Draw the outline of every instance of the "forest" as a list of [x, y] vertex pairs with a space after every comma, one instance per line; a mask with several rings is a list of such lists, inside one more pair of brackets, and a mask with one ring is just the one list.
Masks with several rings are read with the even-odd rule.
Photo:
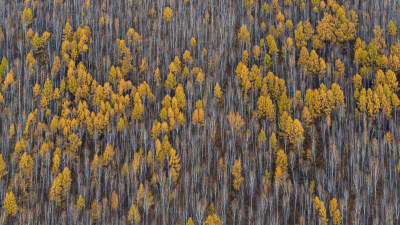
[[400, 2], [395, 0], [20, 0], [0, 0], [0, 224], [157, 224], [164, 225], [281, 224], [285, 225], [400, 224], [400, 123], [397, 119], [400, 108], [399, 90], [400, 60]]

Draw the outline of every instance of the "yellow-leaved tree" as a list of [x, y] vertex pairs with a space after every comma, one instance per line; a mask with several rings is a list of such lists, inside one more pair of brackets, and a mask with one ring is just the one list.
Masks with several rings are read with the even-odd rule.
[[338, 204], [336, 198], [333, 198], [330, 202], [329, 208], [330, 212], [330, 215], [333, 221], [333, 224], [336, 225], [341, 225], [342, 223], [341, 214], [339, 209], [337, 208]]
[[204, 118], [204, 114], [203, 105], [201, 100], [198, 100], [196, 103], [196, 108], [192, 115], [192, 123], [200, 127], [201, 126], [203, 126]]
[[275, 180], [275, 185], [279, 185], [283, 182], [285, 181], [288, 176], [288, 168], [287, 157], [284, 151], [285, 150], [280, 149], [277, 153], [276, 155], [276, 159], [275, 164], [276, 166], [274, 178]]
[[222, 225], [222, 223], [220, 219], [217, 215], [218, 214], [213, 213], [213, 214], [207, 216], [206, 221], [202, 224], [205, 225]]
[[142, 101], [138, 92], [136, 92], [134, 99], [134, 107], [132, 113], [132, 118], [135, 120], [140, 120], [142, 119], [143, 111], [143, 106]]
[[136, 204], [132, 204], [132, 205], [128, 213], [128, 220], [131, 224], [135, 224], [135, 225], [141, 222], [141, 217], [139, 211], [135, 205]]
[[79, 195], [79, 197], [77, 201], [77, 209], [79, 210], [83, 210], [81, 209], [85, 206], [85, 202], [82, 195]]
[[233, 186], [235, 190], [239, 190], [240, 189], [240, 185], [243, 183], [244, 179], [241, 174], [242, 167], [240, 159], [236, 159], [234, 164], [232, 168], [232, 175], [235, 177], [233, 182]]
[[194, 225], [194, 222], [190, 216], [186, 224], [187, 225]]
[[59, 173], [57, 177], [54, 179], [50, 192], [49, 196], [50, 200], [55, 201], [57, 205], [61, 206], [61, 205], [65, 200], [69, 191], [72, 181], [71, 177], [71, 173], [68, 167], [65, 167], [62, 173]]
[[174, 90], [177, 84], [177, 82], [175, 76], [171, 71], [167, 76], [167, 80], [165, 82], [165, 87]]
[[392, 36], [395, 36], [397, 33], [397, 28], [393, 21], [391, 20], [390, 20], [387, 26], [389, 34]]
[[166, 7], [163, 12], [163, 19], [168, 22], [171, 22], [173, 17], [173, 12], [171, 8], [170, 7]]
[[22, 17], [23, 23], [25, 26], [29, 26], [33, 21], [33, 19], [32, 10], [29, 8], [25, 8], [23, 11]]
[[8, 171], [7, 170], [7, 166], [4, 161], [3, 158], [2, 154], [0, 154], [0, 181], [6, 174], [7, 176]]
[[119, 207], [119, 200], [118, 195], [114, 190], [112, 193], [112, 201], [111, 199], [112, 203], [112, 208], [113, 210], [117, 210]]
[[266, 118], [271, 122], [275, 121], [274, 120], [275, 114], [274, 104], [272, 102], [272, 101], [269, 96], [265, 97], [264, 96], [260, 96], [257, 102], [257, 106], [258, 108], [257, 114], [258, 118]]
[[214, 88], [214, 97], [216, 97], [217, 101], [221, 101], [220, 100], [222, 96], [222, 93], [221, 88], [218, 82], [217, 82]]
[[250, 34], [247, 29], [247, 27], [243, 24], [240, 29], [239, 33], [238, 34], [238, 38], [242, 43], [246, 43], [250, 42]]
[[10, 193], [6, 193], [6, 196], [4, 201], [3, 208], [5, 209], [6, 217], [11, 216], [15, 216], [18, 210], [18, 206], [17, 206], [15, 197], [13, 193], [14, 192], [8, 192]]
[[176, 184], [178, 180], [179, 174], [181, 167], [180, 162], [180, 158], [176, 152], [177, 151], [173, 148], [170, 148], [169, 155], [169, 164], [172, 174], [175, 184]]
[[324, 205], [324, 202], [319, 199], [317, 195], [314, 200], [314, 206], [316, 210], [317, 210], [320, 217], [320, 224], [323, 225], [327, 225], [328, 223], [328, 221], [326, 213], [326, 209]]
[[103, 161], [102, 159], [103, 166], [106, 166], [110, 163], [108, 162], [112, 162], [113, 164], [114, 151], [111, 145], [107, 143], [106, 149], [105, 150], [103, 154]]

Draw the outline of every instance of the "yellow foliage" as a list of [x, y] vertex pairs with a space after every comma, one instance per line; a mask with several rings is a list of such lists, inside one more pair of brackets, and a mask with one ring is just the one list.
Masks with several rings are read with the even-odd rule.
[[167, 80], [165, 82], [165, 86], [166, 88], [175, 89], [175, 88], [177, 84], [177, 82], [175, 76], [172, 72], [170, 72], [167, 77]]
[[191, 217], [190, 216], [186, 224], [187, 225], [195, 225]]
[[250, 42], [250, 35], [248, 31], [246, 26], [244, 25], [242, 25], [238, 34], [238, 38], [241, 42], [245, 42], [246, 43]]
[[128, 221], [133, 224], [137, 224], [141, 222], [141, 219], [139, 211], [135, 205], [136, 204], [132, 204], [132, 205], [128, 213]]
[[221, 88], [218, 82], [217, 82], [214, 88], [214, 97], [216, 97], [219, 102], [222, 96], [222, 93]]
[[260, 96], [257, 102], [257, 107], [258, 109], [257, 114], [258, 118], [262, 118], [265, 117], [271, 122], [273, 122], [274, 121], [275, 113], [274, 105], [269, 97]]
[[390, 20], [387, 26], [389, 33], [391, 36], [395, 36], [397, 33], [397, 28], [393, 21], [391, 20]]
[[173, 12], [171, 8], [170, 7], [166, 7], [163, 12], [163, 19], [167, 21], [167, 22], [171, 22], [173, 17]]
[[176, 184], [178, 180], [179, 174], [181, 168], [180, 163], [180, 158], [177, 154], [175, 149], [171, 148], [169, 154], [170, 155], [169, 160], [169, 165], [171, 169], [172, 173], [172, 176], [174, 180], [175, 184]]
[[340, 59], [338, 59], [337, 61], [336, 59], [335, 66], [336, 64], [335, 77], [338, 79], [344, 78], [343, 77], [345, 74], [345, 67], [343, 63], [342, 63]]
[[244, 50], [242, 55], [242, 59], [243, 65], [244, 63], [247, 67], [248, 66], [249, 60], [249, 54], [247, 50]]
[[14, 82], [14, 74], [12, 70], [10, 70], [5, 79], [3, 85], [3, 89], [6, 89], [8, 86]]
[[202, 84], [204, 80], [204, 74], [201, 70], [197, 75], [196, 79], [196, 83]]
[[30, 8], [27, 8], [29, 9], [25, 8], [22, 15], [23, 23], [26, 25], [24, 26], [28, 26], [33, 22], [33, 18], [32, 11]]
[[326, 225], [328, 224], [328, 220], [326, 214], [326, 210], [324, 204], [324, 202], [319, 200], [320, 199], [316, 196], [314, 200], [314, 206], [318, 212], [320, 217], [320, 224], [322, 225]]
[[230, 123], [231, 129], [232, 129], [236, 132], [240, 131], [242, 127], [243, 127], [245, 123], [243, 119], [240, 115], [239, 112], [233, 113], [235, 112], [230, 112], [232, 113], [229, 113], [227, 117], [228, 117], [229, 125]]
[[158, 163], [162, 165], [165, 159], [165, 154], [162, 147], [161, 143], [159, 139], [157, 139], [155, 143], [156, 151], [156, 159]]
[[190, 45], [193, 47], [195, 47], [197, 44], [196, 40], [193, 36], [190, 41]]
[[240, 159], [236, 159], [234, 164], [232, 168], [232, 174], [235, 178], [233, 182], [233, 185], [234, 189], [238, 191], [240, 189], [240, 185], [243, 183], [244, 179], [241, 174], [242, 167]]
[[85, 206], [85, 202], [82, 196], [83, 195], [79, 195], [79, 197], [77, 201], [77, 206], [78, 210], [83, 210], [81, 209]]
[[258, 136], [258, 141], [260, 145], [265, 143], [267, 139], [265, 134], [264, 129], [261, 129], [261, 130]]
[[189, 62], [189, 63], [193, 61], [193, 58], [191, 56], [189, 51], [187, 50], [186, 50], [183, 55], [183, 62]]
[[[214, 213], [213, 214], [208, 216], [206, 219], [206, 221], [202, 224], [205, 225], [222, 225], [222, 223], [219, 217]], [[251, 0], [246, 0], [249, 1]]]
[[134, 102], [134, 108], [132, 112], [132, 118], [135, 120], [140, 120], [142, 119], [143, 111], [143, 104], [140, 97], [138, 91], [135, 95]]
[[0, 154], [0, 181], [6, 174], [7, 176], [8, 171], [7, 170], [7, 166], [4, 161], [3, 158], [2, 154]]
[[103, 154], [103, 161], [102, 159], [103, 166], [107, 166], [109, 162], [113, 162], [113, 158], [115, 153], [114, 152], [113, 148], [107, 143], [106, 149], [105, 150]]
[[18, 206], [17, 206], [15, 197], [13, 193], [14, 192], [8, 192], [10, 193], [6, 193], [6, 194], [3, 207], [5, 209], [6, 217], [10, 215], [14, 217], [16, 214], [18, 210]]
[[112, 193], [112, 209], [117, 210], [119, 207], [119, 199], [117, 194], [114, 190]]
[[199, 126], [203, 126], [204, 118], [204, 110], [200, 108], [201, 109], [195, 109], [195, 110], [192, 115], [192, 123], [197, 125]]

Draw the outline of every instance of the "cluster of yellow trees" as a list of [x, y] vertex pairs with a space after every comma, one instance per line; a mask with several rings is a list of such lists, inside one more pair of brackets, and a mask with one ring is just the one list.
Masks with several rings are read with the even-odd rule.
[[[398, 76], [400, 72], [400, 42], [395, 19], [390, 18], [372, 28], [369, 22], [371, 15], [343, 1], [247, 0], [233, 3], [226, 0], [219, 2], [186, 0], [166, 2], [156, 1], [84, 1], [76, 3], [61, 0], [51, 3], [29, 0], [19, 3], [6, 3], [9, 8], [20, 7], [4, 22], [0, 21], [0, 111], [2, 128], [0, 146], [0, 198], [3, 210], [0, 214], [0, 221], [11, 223], [83, 223], [178, 224], [235, 224], [239, 223], [284, 224], [338, 224], [361, 223], [352, 214], [378, 211], [368, 205], [379, 197], [398, 200], [397, 192], [387, 193], [391, 189], [396, 189], [400, 164], [397, 148], [397, 113], [400, 108]], [[400, 221], [390, 206], [381, 211], [380, 223], [395, 223]], [[63, 26], [50, 25], [38, 17], [50, 7], [52, 21]], [[353, 202], [354, 198], [373, 191], [375, 196]], [[367, 223], [379, 215], [365, 215], [361, 221]], [[398, 169], [385, 173], [379, 170], [394, 166]], [[15, 18], [15, 28], [8, 29]], [[121, 8], [121, 14], [110, 13]]]

